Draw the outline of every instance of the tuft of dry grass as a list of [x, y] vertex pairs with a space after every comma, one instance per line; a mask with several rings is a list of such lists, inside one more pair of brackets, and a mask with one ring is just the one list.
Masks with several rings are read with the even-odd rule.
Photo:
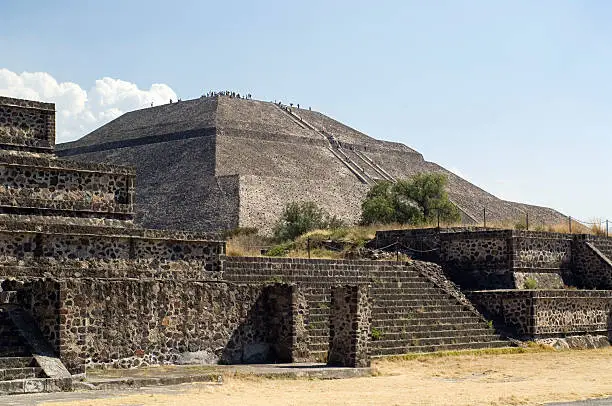
[[261, 256], [262, 249], [266, 249], [273, 245], [271, 243], [269, 238], [261, 236], [257, 234], [249, 234], [245, 235], [238, 235], [228, 238], [226, 246], [226, 256]]
[[[285, 257], [304, 258], [308, 257], [308, 240], [311, 244], [310, 258], [341, 259], [346, 257], [347, 252], [364, 246], [368, 241], [374, 239], [377, 231], [422, 229], [427, 228], [436, 228], [438, 225], [413, 225], [393, 223], [394, 224], [377, 224], [366, 226], [359, 226], [343, 227], [335, 229], [317, 229], [301, 235], [291, 242], [283, 244], [287, 246]], [[262, 252], [276, 245], [271, 238], [252, 233], [238, 234], [228, 238], [226, 252], [228, 256], [262, 256]], [[569, 221], [555, 224], [530, 224], [529, 229], [530, 231], [566, 234], [590, 234], [600, 236], [606, 236], [605, 221], [595, 219], [590, 226], [572, 220], [571, 231]], [[487, 229], [512, 230], [526, 230], [525, 219], [492, 222], [487, 222]], [[475, 226], [456, 224], [441, 224], [442, 229], [446, 228], [461, 227], [477, 229], [484, 226], [483, 224]], [[329, 242], [333, 242], [334, 247], [329, 247]], [[337, 248], [344, 245], [343, 249]]]
[[[596, 224], [591, 226], [585, 225], [576, 221], [572, 221], [570, 230], [569, 221], [553, 224], [546, 224], [538, 223], [529, 225], [529, 231], [544, 232], [567, 234], [589, 234], [605, 236], [605, 226]], [[524, 220], [513, 221], [487, 222], [487, 228], [497, 229], [526, 230], [526, 224]], [[597, 220], [593, 220], [592, 223], [597, 223]]]

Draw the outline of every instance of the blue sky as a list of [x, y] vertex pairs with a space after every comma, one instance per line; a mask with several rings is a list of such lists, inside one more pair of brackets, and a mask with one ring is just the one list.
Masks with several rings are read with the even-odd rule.
[[[612, 191], [608, 176], [612, 145], [612, 31], [612, 3], [601, 1], [368, 1], [214, 1], [33, 1], [1, 0], [0, 5], [0, 67], [12, 73], [45, 72], [59, 83], [72, 82], [88, 92], [88, 99], [110, 100], [97, 81], [108, 76], [149, 92], [152, 84], [166, 84], [160, 99], [172, 91], [183, 99], [193, 98], [210, 89], [232, 89], [253, 94], [256, 99], [291, 101], [314, 108], [377, 138], [402, 142], [422, 152], [426, 159], [441, 164], [500, 197], [553, 207], [582, 219], [612, 218]], [[95, 122], [114, 113], [97, 109]], [[140, 102], [150, 93], [140, 93]]]

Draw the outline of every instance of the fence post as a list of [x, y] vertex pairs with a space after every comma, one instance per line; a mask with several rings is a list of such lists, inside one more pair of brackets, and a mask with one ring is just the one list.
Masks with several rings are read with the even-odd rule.
[[486, 207], [483, 207], [483, 227], [486, 228]]
[[399, 237], [396, 237], [395, 247], [396, 249], [396, 261], [399, 261]]
[[609, 231], [608, 233], [609, 227], [609, 222], [610, 221], [606, 220], [606, 237], [609, 237]]
[[528, 232], [529, 228], [529, 213], [526, 213], [526, 229]]
[[572, 231], [572, 220], [571, 216], [568, 217], [569, 227], [569, 232], [571, 235]]
[[308, 237], [307, 240], [307, 245], [308, 257], [310, 260], [311, 256], [311, 250], [310, 237]]
[[437, 228], [440, 229], [440, 210], [438, 207], [437, 212]]

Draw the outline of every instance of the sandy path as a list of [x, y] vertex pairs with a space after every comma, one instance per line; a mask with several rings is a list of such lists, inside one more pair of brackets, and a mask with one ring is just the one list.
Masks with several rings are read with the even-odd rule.
[[255, 378], [228, 378], [223, 386], [185, 385], [164, 393], [132, 394], [100, 399], [58, 403], [54, 402], [40, 403], [48, 406], [81, 405], [181, 405], [331, 405], [353, 404], [366, 405], [515, 405], [574, 400], [595, 397], [612, 396], [612, 349], [599, 350], [493, 355], [467, 355], [435, 358], [424, 357], [408, 361], [378, 361], [375, 365], [381, 376], [331, 381], [313, 380], [275, 380]]

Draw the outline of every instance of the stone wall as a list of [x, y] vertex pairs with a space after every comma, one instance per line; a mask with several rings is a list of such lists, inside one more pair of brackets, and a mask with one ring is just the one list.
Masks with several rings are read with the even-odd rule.
[[117, 278], [105, 273], [95, 276], [63, 273], [60, 278], [32, 276], [6, 279], [2, 282], [2, 290], [17, 291], [16, 303], [33, 316], [43, 333], [72, 373], [79, 373], [90, 367], [119, 367], [123, 368], [172, 363], [191, 364], [231, 363], [292, 362], [309, 359], [307, 331], [304, 323], [308, 315], [303, 295], [293, 286], [272, 283], [246, 285], [200, 279], [195, 280], [179, 271], [168, 274]]
[[32, 316], [44, 337], [56, 353], [59, 353], [60, 347], [60, 309], [61, 305], [60, 286], [58, 280], [47, 278], [33, 278], [25, 280], [17, 280], [9, 279], [0, 280], [0, 291], [5, 292], [13, 292], [15, 296], [13, 303], [19, 306]]
[[[145, 227], [179, 229], [210, 232], [233, 229], [239, 226], [239, 207], [240, 202], [239, 189], [239, 176], [231, 173], [216, 173], [217, 137], [202, 130], [191, 138], [152, 142], [143, 144], [90, 152], [68, 157], [82, 162], [108, 162], [116, 164], [128, 164], [138, 168], [135, 200], [136, 222]], [[172, 207], [172, 215], [168, 215], [167, 207]], [[137, 140], [127, 140], [133, 143]]]
[[[133, 265], [153, 262], [160, 264], [177, 262], [188, 263], [192, 269], [202, 272], [206, 271], [210, 272], [219, 271], [221, 266], [220, 256], [224, 253], [225, 243], [217, 241], [185, 240], [130, 236], [62, 234], [27, 232], [0, 232], [0, 265], [4, 267], [29, 265], [34, 268], [54, 263], [59, 270], [61, 264], [88, 264], [86, 269], [94, 265], [132, 261]], [[47, 272], [54, 271], [52, 265]]]
[[572, 242], [574, 238], [572, 235], [553, 233], [546, 233], [519, 231], [513, 231], [512, 236], [512, 247], [511, 252], [512, 268], [517, 269], [559, 270], [567, 270], [571, 268]]
[[27, 165], [4, 165], [0, 164], [0, 195], [11, 197], [24, 196], [37, 199], [58, 200], [87, 201], [92, 204], [107, 202], [123, 204], [131, 204], [133, 200], [133, 179], [122, 173], [107, 173], [49, 168], [37, 168]]
[[133, 280], [67, 279], [63, 286], [62, 318], [60, 326], [61, 342], [60, 357], [73, 372], [84, 366], [91, 367], [99, 366], [134, 367], [143, 365], [187, 362], [191, 359], [205, 363], [251, 361], [264, 350], [261, 346], [266, 344], [267, 330], [261, 286], [243, 286], [210, 282], [188, 282], [180, 280]]
[[55, 108], [53, 104], [30, 101], [5, 97], [0, 97], [0, 144], [16, 149], [20, 149], [41, 152], [52, 152], [55, 144]]
[[315, 201], [328, 212], [349, 224], [359, 217], [361, 197], [367, 193], [368, 186], [364, 185], [352, 185], [352, 180], [348, 180], [344, 174], [338, 174], [325, 180], [309, 178], [303, 178], [298, 181], [281, 177], [239, 176], [239, 227], [257, 227], [260, 233], [267, 235], [271, 234], [272, 227], [282, 214], [287, 202], [308, 201]]
[[501, 323], [510, 328], [518, 337], [530, 339], [581, 334], [608, 335], [612, 333], [612, 292], [608, 291], [548, 290], [500, 290], [496, 291], [481, 291], [473, 292], [469, 295], [483, 310], [486, 316]]

